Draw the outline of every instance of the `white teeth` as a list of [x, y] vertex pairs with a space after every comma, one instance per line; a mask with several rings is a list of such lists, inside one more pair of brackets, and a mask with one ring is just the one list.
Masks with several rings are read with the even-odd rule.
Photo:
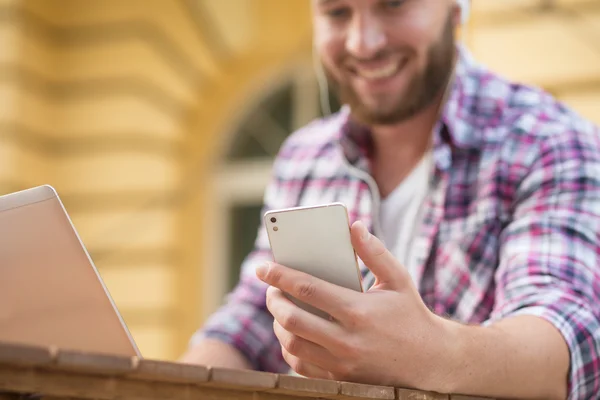
[[389, 78], [397, 72], [398, 68], [398, 63], [391, 63], [386, 66], [376, 69], [371, 69], [357, 68], [357, 72], [361, 77], [372, 80], [379, 79]]

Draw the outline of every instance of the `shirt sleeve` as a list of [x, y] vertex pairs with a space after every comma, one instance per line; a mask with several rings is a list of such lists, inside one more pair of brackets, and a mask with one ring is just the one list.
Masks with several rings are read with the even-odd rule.
[[[548, 136], [531, 155], [533, 161], [524, 178], [517, 187], [516, 198], [512, 211], [512, 221], [504, 230], [501, 238], [500, 263], [496, 273], [496, 305], [488, 323], [508, 316], [531, 315], [545, 319], [561, 333], [570, 350], [570, 366], [568, 382], [570, 399], [594, 399], [600, 392], [600, 243], [598, 235], [600, 231], [600, 140], [597, 134], [580, 135], [568, 134]], [[516, 175], [521, 167], [516, 164], [507, 166]]]
[[[233, 346], [243, 354], [255, 370], [274, 372], [289, 372], [289, 367], [283, 358], [280, 345], [273, 331], [273, 318], [266, 306], [266, 293], [267, 285], [256, 277], [255, 272], [256, 267], [267, 261], [272, 261], [272, 256], [267, 235], [262, 218], [263, 213], [270, 209], [286, 207], [282, 202], [283, 197], [280, 193], [280, 180], [274, 177], [269, 184], [265, 193], [264, 202], [260, 225], [255, 242], [253, 251], [247, 256], [242, 265], [240, 278], [239, 282], [232, 292], [227, 295], [225, 302], [215, 313], [210, 316], [202, 328], [193, 335], [190, 344], [192, 345], [205, 338], [217, 339]], [[278, 164], [275, 164], [275, 173]]]

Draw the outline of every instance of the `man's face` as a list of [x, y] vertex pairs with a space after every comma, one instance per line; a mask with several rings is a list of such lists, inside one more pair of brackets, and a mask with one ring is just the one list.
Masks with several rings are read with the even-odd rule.
[[455, 47], [454, 31], [459, 19], [458, 9], [453, 0], [313, 0], [315, 45], [330, 85], [343, 103], [351, 106], [352, 114], [359, 122], [370, 125], [382, 125], [398, 123], [414, 115], [430, 104], [443, 90], [451, 73]]

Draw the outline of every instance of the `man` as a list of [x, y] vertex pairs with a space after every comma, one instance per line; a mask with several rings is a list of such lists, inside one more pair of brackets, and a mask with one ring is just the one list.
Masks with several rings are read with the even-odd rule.
[[[597, 128], [539, 90], [510, 83], [477, 64], [455, 41], [455, 31], [460, 22], [460, 8], [454, 0], [313, 0], [315, 45], [329, 83], [346, 105], [337, 115], [313, 123], [292, 135], [282, 148], [274, 166], [274, 176], [265, 195], [265, 210], [340, 201], [349, 206], [353, 243], [363, 267], [368, 292], [359, 293], [343, 289], [279, 265], [272, 264], [264, 226], [259, 232], [255, 251], [247, 258], [239, 285], [195, 338], [184, 362], [283, 372], [290, 367], [301, 375], [493, 397], [542, 398], [594, 398], [600, 391], [600, 138]], [[329, 321], [300, 310], [282, 295], [282, 290], [332, 315]]]

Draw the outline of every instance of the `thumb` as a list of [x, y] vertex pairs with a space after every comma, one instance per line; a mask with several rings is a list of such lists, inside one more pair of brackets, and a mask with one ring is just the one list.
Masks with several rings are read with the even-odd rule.
[[380, 289], [397, 290], [401, 289], [404, 285], [405, 276], [407, 275], [405, 270], [379, 239], [370, 233], [362, 221], [356, 221], [351, 228], [351, 234], [352, 244], [357, 254], [377, 279], [373, 287], [379, 287]]

